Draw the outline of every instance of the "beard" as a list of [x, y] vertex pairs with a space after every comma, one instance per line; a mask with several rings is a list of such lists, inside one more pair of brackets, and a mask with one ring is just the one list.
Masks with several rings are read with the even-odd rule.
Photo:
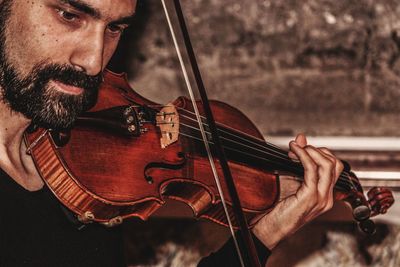
[[[22, 76], [14, 65], [11, 60], [7, 58], [5, 29], [10, 15], [12, 0], [5, 0], [0, 6], [0, 85], [2, 89], [2, 101], [8, 105], [14, 111], [20, 113], [32, 121], [32, 123], [40, 127], [58, 130], [71, 128], [79, 114], [91, 108], [97, 102], [98, 90], [102, 81], [101, 73], [95, 76], [90, 76], [81, 71], [76, 70], [72, 66], [48, 63], [48, 61], [44, 61], [39, 63], [34, 66], [28, 75]], [[82, 93], [78, 95], [67, 94], [57, 90], [50, 85], [52, 80], [84, 89]]]

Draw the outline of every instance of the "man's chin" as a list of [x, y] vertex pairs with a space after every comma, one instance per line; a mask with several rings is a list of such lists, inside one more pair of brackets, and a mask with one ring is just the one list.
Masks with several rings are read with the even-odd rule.
[[29, 114], [34, 116], [27, 116], [31, 117], [32, 123], [39, 127], [47, 129], [58, 130], [62, 130], [71, 129], [74, 125], [79, 113], [78, 114], [77, 110], [69, 111], [64, 110], [64, 111], [57, 110], [57, 112], [53, 110], [52, 112], [40, 112], [33, 114]]

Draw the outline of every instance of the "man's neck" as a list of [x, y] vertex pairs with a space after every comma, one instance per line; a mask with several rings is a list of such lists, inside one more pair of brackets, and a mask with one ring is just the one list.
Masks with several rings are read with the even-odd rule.
[[11, 110], [9, 106], [0, 100], [0, 146], [8, 147], [12, 147], [15, 145], [19, 146], [21, 144], [24, 132], [30, 124], [30, 120], [20, 113]]
[[20, 113], [12, 111], [8, 105], [1, 101], [0, 102], [0, 167], [5, 171], [18, 183], [26, 189], [32, 191], [40, 189], [43, 185], [43, 183], [38, 174], [31, 157], [26, 154], [26, 147], [23, 138], [25, 131], [30, 124], [30, 120]]

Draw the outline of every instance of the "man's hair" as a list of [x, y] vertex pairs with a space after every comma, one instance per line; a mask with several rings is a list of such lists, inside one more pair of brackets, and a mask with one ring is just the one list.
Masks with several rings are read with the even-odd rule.
[[11, 13], [11, 7], [13, 0], [2, 0], [0, 4], [0, 80], [2, 76], [2, 64], [4, 63], [5, 59], [5, 46], [4, 48], [5, 42], [5, 35], [6, 25]]

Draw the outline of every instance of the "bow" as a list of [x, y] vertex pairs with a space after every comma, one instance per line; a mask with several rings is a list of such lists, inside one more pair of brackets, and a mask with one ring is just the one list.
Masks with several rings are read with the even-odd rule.
[[[190, 62], [190, 64], [203, 105], [204, 115], [208, 124], [212, 139], [208, 138], [203, 126], [203, 122], [194, 96], [194, 92], [192, 88], [179, 44], [177, 38], [165, 0], [161, 0], [170, 31], [179, 60], [184, 78], [193, 106], [199, 126], [204, 144], [214, 176], [215, 180], [221, 199], [229, 226], [238, 254], [242, 266], [246, 266], [261, 267], [250, 231], [246, 220], [243, 214], [240, 202], [227, 161], [224, 150], [221, 144], [213, 114], [210, 107], [206, 91], [197, 62], [196, 57], [191, 42], [189, 34], [179, 0], [174, 0], [174, 9], [176, 13], [183, 39], [185, 48]], [[224, 194], [221, 187], [221, 182], [215, 167], [214, 161], [209, 144], [212, 140], [216, 153], [223, 171], [223, 177], [228, 189], [228, 191], [232, 200], [234, 216], [240, 226], [240, 230], [242, 242], [239, 243], [235, 235], [230, 217], [225, 200]]]

